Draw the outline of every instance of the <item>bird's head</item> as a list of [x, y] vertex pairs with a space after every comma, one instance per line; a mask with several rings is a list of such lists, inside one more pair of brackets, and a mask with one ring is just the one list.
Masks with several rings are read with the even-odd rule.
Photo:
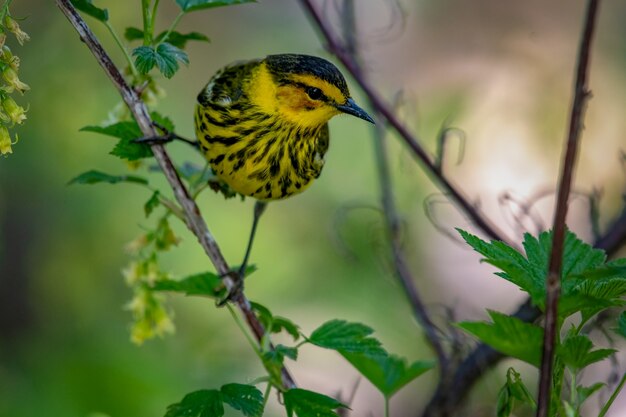
[[265, 105], [272, 107], [284, 117], [294, 123], [308, 127], [317, 127], [323, 125], [333, 116], [343, 113], [352, 115], [373, 123], [373, 119], [362, 109], [357, 105], [351, 97], [345, 79], [336, 66], [324, 59], [314, 56], [290, 54], [269, 55], [264, 61], [264, 70], [266, 74], [261, 76], [260, 95], [264, 97]]

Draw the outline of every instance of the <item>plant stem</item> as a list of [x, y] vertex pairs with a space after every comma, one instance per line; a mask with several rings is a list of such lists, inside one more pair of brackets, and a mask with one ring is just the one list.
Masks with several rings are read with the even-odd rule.
[[568, 209], [568, 203], [583, 122], [583, 115], [586, 103], [590, 95], [587, 85], [590, 53], [599, 0], [589, 0], [586, 11], [584, 28], [579, 50], [573, 101], [570, 116], [568, 133], [559, 186], [553, 226], [552, 248], [546, 282], [547, 291], [545, 325], [542, 360], [540, 371], [539, 392], [537, 417], [548, 417], [550, 408], [555, 347], [558, 339], [558, 308], [564, 244], [566, 232], [566, 217]]
[[264, 394], [263, 409], [264, 411], [268, 402], [270, 393], [273, 386], [270, 380], [267, 381], [267, 386]]
[[225, 304], [237, 325], [240, 329], [258, 357], [262, 360], [262, 354], [260, 349], [256, 342], [252, 338], [249, 334], [247, 330], [244, 326], [239, 317], [236, 313], [233, 308], [230, 304]]
[[390, 416], [389, 403], [389, 397], [387, 396], [384, 397], [385, 416], [385, 417], [389, 417]]
[[599, 414], [598, 413], [598, 417], [604, 417], [608, 411], [612, 404], [619, 394], [623, 387], [626, 381], [626, 373], [625, 371], [618, 385], [607, 402], [602, 408]]
[[151, 27], [153, 31], [156, 26], [156, 18], [158, 9], [159, 1], [160, 0], [155, 0], [155, 1], [152, 8], [151, 17], [150, 15], [151, 21]]
[[176, 17], [161, 40], [159, 41], [161, 42], [165, 42], [168, 38], [172, 31], [174, 31], [180, 20], [185, 14], [185, 12], [181, 11]]
[[153, 25], [154, 23], [151, 16], [150, 6], [151, 0], [142, 0], [142, 7], [143, 29], [144, 40], [143, 42], [144, 46], [151, 46], [152, 42], [154, 26]]
[[104, 23], [107, 28], [118, 46], [122, 51], [124, 55], [135, 81], [139, 76], [138, 72], [130, 55], [117, 33], [107, 20]]

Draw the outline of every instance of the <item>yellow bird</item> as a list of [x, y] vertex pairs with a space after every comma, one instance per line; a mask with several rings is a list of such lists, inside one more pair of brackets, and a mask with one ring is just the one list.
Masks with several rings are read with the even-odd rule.
[[352, 115], [373, 123], [373, 119], [351, 99], [345, 79], [336, 66], [324, 59], [314, 56], [291, 54], [279, 54], [256, 60], [232, 64], [218, 71], [198, 95], [195, 116], [195, 126], [200, 148], [216, 176], [236, 192], [256, 199], [253, 225], [244, 260], [239, 271], [240, 278], [245, 271], [258, 221], [268, 201], [283, 199], [303, 191], [319, 176], [324, 165], [324, 157], [329, 145], [328, 121], [334, 116], [343, 113]]

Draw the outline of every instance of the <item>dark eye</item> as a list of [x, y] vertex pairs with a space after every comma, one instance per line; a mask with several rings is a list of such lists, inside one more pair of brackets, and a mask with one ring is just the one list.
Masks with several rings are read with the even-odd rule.
[[313, 100], [318, 100], [322, 99], [324, 95], [323, 95], [322, 91], [318, 88], [312, 87], [307, 87], [306, 90], [307, 95]]

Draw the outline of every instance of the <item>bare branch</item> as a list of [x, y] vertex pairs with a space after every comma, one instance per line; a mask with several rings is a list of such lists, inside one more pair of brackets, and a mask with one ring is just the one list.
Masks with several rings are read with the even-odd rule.
[[428, 154], [416, 138], [398, 118], [391, 107], [386, 103], [361, 72], [359, 64], [346, 48], [337, 38], [330, 26], [322, 16], [320, 12], [313, 4], [313, 0], [300, 0], [302, 5], [319, 29], [325, 40], [327, 49], [337, 57], [354, 78], [368, 98], [373, 108], [382, 115], [397, 132], [409, 147], [416, 158], [422, 163], [437, 185], [442, 189], [443, 193], [449, 195], [452, 200], [458, 204], [476, 226], [486, 235], [492, 239], [507, 241], [505, 234], [501, 231], [470, 202], [468, 198], [441, 173], [437, 167], [432, 156]]
[[574, 168], [578, 151], [586, 104], [590, 96], [588, 88], [588, 71], [592, 39], [594, 31], [599, 0], [589, 0], [586, 13], [584, 29], [580, 44], [573, 101], [570, 117], [568, 134], [561, 175], [559, 183], [557, 202], [553, 224], [552, 247], [546, 283], [547, 295], [542, 361], [540, 371], [537, 417], [547, 417], [550, 410], [552, 382], [552, 374], [556, 341], [558, 329], [558, 304], [560, 292], [560, 283], [566, 227], [566, 219], [570, 191], [573, 180]]
[[[381, 191], [381, 200], [388, 239], [390, 243], [395, 274], [407, 297], [415, 317], [421, 325], [429, 343], [435, 352], [438, 360], [440, 373], [443, 377], [447, 372], [449, 362], [436, 327], [429, 315], [420, 293], [415, 284], [415, 280], [408, 266], [401, 246], [400, 235], [400, 220], [395, 205], [386, 144], [386, 125], [379, 122], [376, 126], [374, 141], [376, 152], [378, 173]], [[361, 68], [359, 56], [358, 33], [356, 25], [354, 0], [345, 0], [341, 15], [344, 34], [344, 47], [353, 61], [361, 79], [365, 79], [365, 75]], [[377, 110], [374, 115], [375, 120], [380, 120], [381, 113]]]
[[[152, 144], [151, 148], [156, 160], [167, 179], [178, 202], [184, 211], [187, 227], [197, 238], [200, 244], [220, 275], [227, 289], [234, 289], [235, 283], [231, 276], [229, 267], [216, 241], [206, 225], [198, 207], [179, 177], [164, 147], [160, 144]], [[56, 0], [57, 5], [77, 31], [81, 39], [88, 47], [120, 93], [136, 121], [144, 137], [154, 137], [158, 135], [152, 122], [145, 104], [139, 97], [136, 91], [128, 85], [120, 72], [82, 18], [68, 0]], [[240, 292], [231, 301], [236, 304], [258, 341], [262, 339], [265, 333], [263, 326], [256, 316], [244, 294]], [[295, 388], [295, 382], [287, 370], [283, 368], [282, 372], [284, 388]]]

